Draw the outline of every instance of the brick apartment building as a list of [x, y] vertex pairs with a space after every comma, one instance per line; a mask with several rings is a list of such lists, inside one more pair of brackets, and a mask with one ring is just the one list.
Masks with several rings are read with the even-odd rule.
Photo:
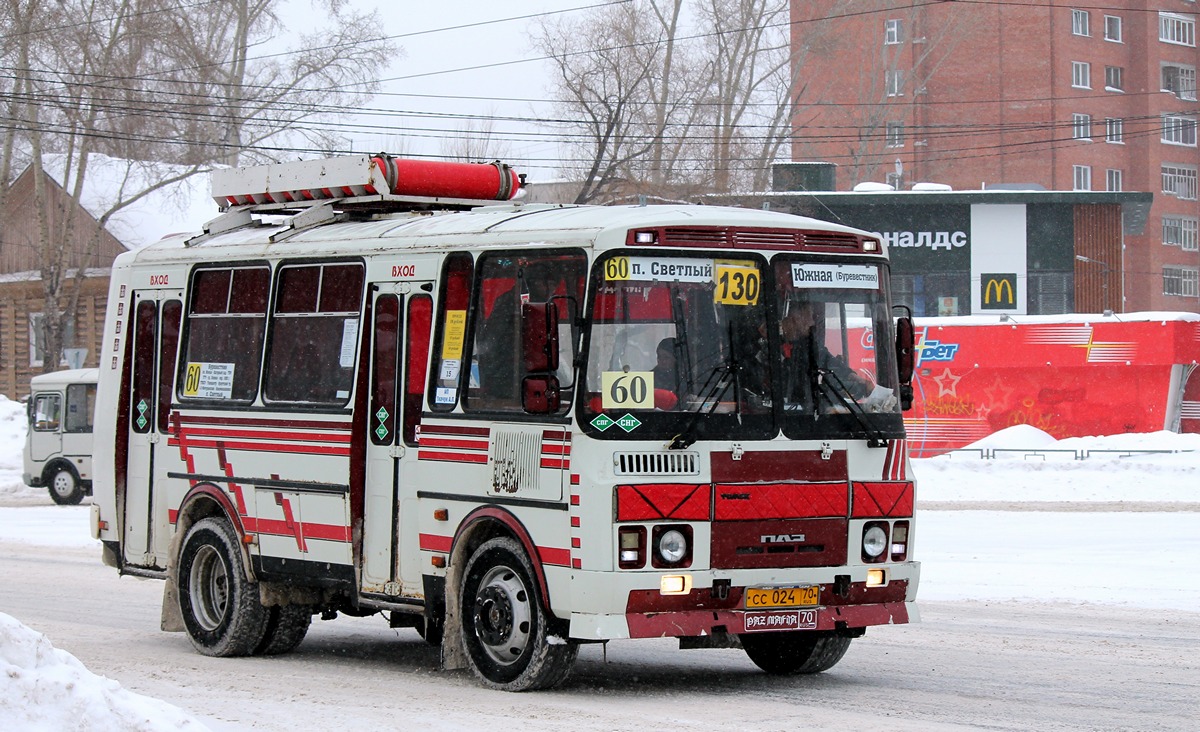
[[837, 188], [846, 190], [863, 181], [888, 182], [905, 191], [918, 182], [944, 183], [958, 189], [1037, 187], [1059, 191], [1143, 191], [1155, 194], [1143, 234], [1126, 234], [1121, 262], [1097, 261], [1092, 266], [1121, 271], [1124, 300], [1115, 310], [1200, 310], [1200, 204], [1197, 200], [1197, 71], [1196, 4], [1195, 0], [1111, 0], [1099, 6], [1061, 2], [933, 3], [792, 0], [792, 36], [800, 102], [794, 121], [793, 160], [837, 163]]

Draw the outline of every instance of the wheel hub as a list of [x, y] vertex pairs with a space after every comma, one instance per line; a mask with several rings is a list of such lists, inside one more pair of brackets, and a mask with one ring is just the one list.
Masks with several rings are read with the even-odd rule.
[[496, 566], [486, 572], [475, 595], [472, 613], [474, 632], [484, 653], [496, 664], [509, 665], [517, 661], [532, 643], [534, 613], [533, 600], [520, 576], [508, 567]]

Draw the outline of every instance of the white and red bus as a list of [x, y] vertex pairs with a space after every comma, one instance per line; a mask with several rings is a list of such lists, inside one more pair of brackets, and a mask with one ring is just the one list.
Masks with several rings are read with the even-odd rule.
[[[628, 638], [679, 637], [681, 647], [743, 647], [753, 662], [772, 674], [828, 670], [868, 626], [913, 622], [920, 564], [912, 560], [914, 485], [909, 471], [901, 408], [912, 367], [912, 328], [907, 318], [892, 319], [886, 252], [878, 238], [861, 231], [780, 213], [704, 206], [572, 206], [523, 204], [515, 199], [523, 181], [505, 165], [423, 163], [364, 156], [223, 171], [213, 177], [213, 196], [226, 211], [199, 236], [174, 238], [119, 257], [114, 264], [99, 382], [92, 524], [108, 562], [124, 573], [166, 579], [163, 629], [186, 631], [199, 653], [220, 656], [284, 653], [301, 642], [314, 615], [386, 613], [394, 627], [411, 626], [442, 647], [445, 668], [470, 667], [485, 685], [510, 691], [551, 687], [566, 678], [580, 644]], [[846, 369], [852, 338], [869, 342], [872, 355]]]

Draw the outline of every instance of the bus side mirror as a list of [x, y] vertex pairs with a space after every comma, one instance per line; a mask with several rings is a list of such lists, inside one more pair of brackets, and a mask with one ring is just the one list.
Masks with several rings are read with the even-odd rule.
[[552, 374], [539, 374], [525, 377], [522, 382], [522, 406], [525, 412], [533, 414], [551, 414], [557, 412], [560, 407], [560, 387], [557, 377]]
[[521, 318], [522, 349], [524, 373], [555, 372], [558, 368], [559, 345], [558, 340], [558, 309], [556, 304], [551, 301], [538, 303], [526, 302], [522, 304]]
[[898, 366], [899, 384], [899, 396], [902, 410], [906, 411], [912, 408], [913, 396], [912, 380], [915, 364], [914, 326], [910, 317], [905, 316], [897, 319], [896, 324], [896, 350]]

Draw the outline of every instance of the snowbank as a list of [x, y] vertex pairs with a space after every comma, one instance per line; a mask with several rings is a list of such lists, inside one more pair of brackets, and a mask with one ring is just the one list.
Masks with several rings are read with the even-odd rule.
[[165, 731], [202, 732], [208, 728], [173, 705], [125, 690], [117, 682], [91, 673], [74, 656], [53, 646], [45, 636], [30, 629], [9, 615], [0, 613], [0, 729], [27, 732], [63, 732], [75, 730], [94, 732], [144, 732]]

